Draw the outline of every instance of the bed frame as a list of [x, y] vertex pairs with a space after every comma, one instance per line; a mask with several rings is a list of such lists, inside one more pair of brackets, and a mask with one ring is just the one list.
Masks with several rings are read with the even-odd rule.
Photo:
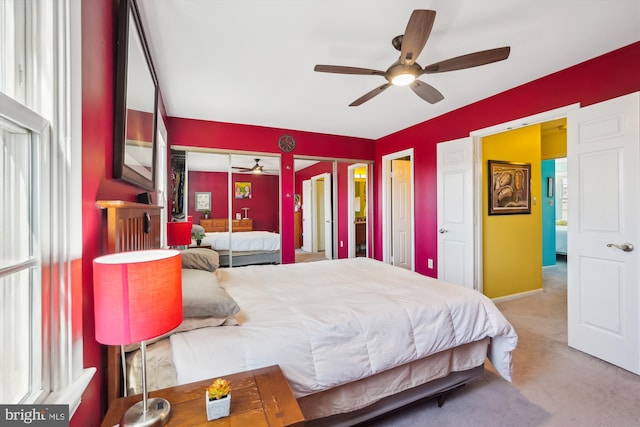
[[[161, 207], [157, 206], [117, 201], [98, 202], [98, 206], [105, 210], [104, 220], [106, 241], [106, 253], [121, 252], [156, 248], [160, 247], [160, 211]], [[437, 397], [438, 405], [443, 405], [445, 393], [480, 379], [484, 376], [484, 364], [467, 370], [452, 373], [447, 376], [387, 397], [357, 411], [308, 421], [304, 425], [313, 427], [336, 426], [347, 426], [366, 421], [420, 400]], [[107, 378], [108, 402], [123, 395], [122, 358], [120, 346], [108, 346], [107, 357]]]
[[[160, 211], [162, 207], [154, 205], [120, 201], [98, 201], [97, 206], [103, 211], [101, 241], [101, 255], [122, 252], [160, 248], [161, 244], [160, 230], [161, 224]], [[122, 355], [120, 346], [107, 346], [107, 400], [109, 405], [115, 399], [123, 395]]]
[[281, 258], [280, 251], [232, 251], [234, 252], [217, 250], [219, 257], [220, 267], [229, 267], [230, 265], [229, 259], [231, 254], [234, 267], [263, 264], [281, 264]]

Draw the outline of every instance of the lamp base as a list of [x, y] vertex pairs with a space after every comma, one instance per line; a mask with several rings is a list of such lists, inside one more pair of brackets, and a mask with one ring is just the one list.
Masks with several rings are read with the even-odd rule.
[[148, 401], [148, 408], [146, 413], [143, 411], [144, 401], [137, 402], [126, 411], [120, 421], [120, 427], [130, 426], [159, 427], [166, 425], [170, 417], [170, 404], [167, 400], [160, 398], [150, 398]]

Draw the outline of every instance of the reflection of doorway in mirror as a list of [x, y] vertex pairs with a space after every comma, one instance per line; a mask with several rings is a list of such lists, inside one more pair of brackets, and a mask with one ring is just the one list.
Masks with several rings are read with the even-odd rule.
[[355, 164], [348, 167], [349, 185], [349, 216], [348, 221], [349, 225], [348, 236], [348, 255], [350, 258], [357, 257], [366, 257], [368, 250], [367, 205], [367, 182], [367, 164]]

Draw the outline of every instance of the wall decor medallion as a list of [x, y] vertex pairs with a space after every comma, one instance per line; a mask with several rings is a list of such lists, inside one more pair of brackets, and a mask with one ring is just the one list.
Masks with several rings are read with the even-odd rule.
[[295, 139], [292, 136], [288, 135], [283, 135], [279, 138], [278, 142], [279, 148], [284, 152], [290, 152], [294, 150], [296, 145]]

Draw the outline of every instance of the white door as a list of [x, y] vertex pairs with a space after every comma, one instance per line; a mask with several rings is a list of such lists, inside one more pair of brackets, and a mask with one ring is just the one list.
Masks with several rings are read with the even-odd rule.
[[568, 177], [571, 188], [568, 200], [568, 341], [570, 346], [640, 375], [640, 248], [640, 130], [640, 93], [635, 93], [574, 111], [568, 115]]
[[303, 234], [302, 249], [307, 252], [312, 252], [312, 244], [311, 215], [313, 207], [313, 201], [311, 191], [311, 180], [304, 180], [302, 183], [302, 188], [303, 192], [302, 197], [302, 228]]
[[393, 265], [412, 270], [412, 224], [411, 215], [412, 209], [411, 192], [411, 165], [410, 160], [391, 160], [392, 176], [391, 213], [392, 231]]
[[472, 138], [464, 138], [456, 140], [437, 144], [437, 195], [438, 253], [438, 278], [445, 281], [474, 289], [473, 267], [474, 263], [473, 242], [474, 229], [473, 220], [474, 213], [473, 196], [473, 143]]
[[324, 230], [325, 258], [329, 259], [333, 259], [333, 231], [332, 208], [332, 191], [331, 174], [324, 174], [324, 217], [325, 223]]

